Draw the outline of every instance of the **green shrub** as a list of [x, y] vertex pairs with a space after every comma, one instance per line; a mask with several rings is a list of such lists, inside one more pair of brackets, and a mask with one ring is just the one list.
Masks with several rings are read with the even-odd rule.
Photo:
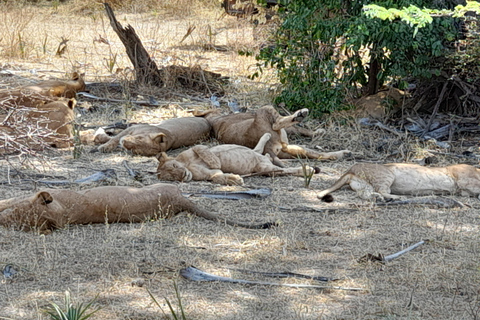
[[[434, 13], [425, 9], [424, 15], [419, 15], [419, 8], [441, 6], [437, 9], [452, 9], [448, 1], [410, 0], [360, 1], [308, 0], [281, 0], [284, 6], [279, 10], [281, 24], [273, 36], [273, 45], [262, 49], [257, 57], [259, 67], [273, 67], [277, 69], [282, 90], [275, 103], [285, 103], [287, 107], [293, 110], [306, 107], [312, 110], [313, 115], [318, 115], [347, 107], [345, 96], [350, 95], [373, 94], [388, 81], [395, 81], [401, 87], [406, 85], [409, 78], [427, 78], [439, 73], [442, 69], [442, 59], [449, 52], [451, 43], [458, 37], [457, 19], [443, 12], [433, 19], [427, 19]], [[391, 16], [381, 18], [375, 15], [379, 9], [393, 8], [397, 11], [381, 11]], [[367, 9], [366, 5], [375, 4], [379, 7]]]

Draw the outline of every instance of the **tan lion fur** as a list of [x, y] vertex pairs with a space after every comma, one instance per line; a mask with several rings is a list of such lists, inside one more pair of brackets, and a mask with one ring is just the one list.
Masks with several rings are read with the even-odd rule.
[[[209, 148], [200, 144], [180, 153], [177, 157], [172, 158], [163, 152], [158, 156], [159, 164], [157, 170], [157, 176], [160, 180], [179, 181], [202, 180], [213, 181], [214, 183], [230, 185], [244, 185], [243, 179], [240, 175], [255, 173], [267, 175], [274, 173], [280, 175], [288, 174], [301, 176], [305, 175], [303, 167], [291, 168], [285, 168], [274, 165], [269, 156], [262, 155], [265, 146], [271, 137], [270, 133], [266, 133], [260, 140], [258, 144], [254, 150], [243, 146], [229, 144], [219, 145]], [[306, 174], [313, 174], [314, 168], [305, 167]]]
[[76, 72], [73, 72], [71, 80], [48, 80], [37, 83], [38, 84], [24, 86], [14, 89], [0, 90], [0, 105], [3, 105], [13, 107], [17, 106], [28, 107], [35, 107], [52, 101], [59, 97], [70, 98], [75, 98], [77, 92], [85, 91], [86, 86], [82, 76]]
[[202, 209], [183, 196], [177, 186], [160, 183], [140, 188], [121, 186], [107, 186], [78, 191], [55, 189], [47, 189], [36, 193], [29, 197], [18, 197], [0, 201], [0, 225], [27, 231], [33, 229], [43, 232], [57, 228], [63, 228], [69, 224], [91, 224], [95, 223], [140, 222], [150, 219], [168, 218], [184, 211], [209, 220], [224, 222], [230, 225], [256, 229], [263, 228], [269, 228], [275, 224], [269, 223], [259, 225], [240, 223], [226, 219]]
[[480, 170], [470, 165], [462, 164], [452, 165], [444, 167], [426, 167], [414, 164], [397, 163], [385, 164], [362, 163], [356, 164], [329, 188], [320, 192], [318, 196], [320, 199], [348, 184], [355, 191], [360, 198], [367, 199], [374, 195], [382, 197], [386, 199], [397, 199], [402, 195], [422, 195], [445, 194], [459, 194], [465, 196], [476, 196], [480, 195]]
[[265, 154], [269, 154], [275, 165], [284, 167], [284, 165], [280, 158], [296, 158], [300, 157], [327, 160], [335, 160], [343, 158], [344, 155], [351, 154], [348, 150], [331, 153], [323, 153], [319, 152], [299, 146], [289, 144], [285, 129], [301, 122], [308, 114], [308, 109], [302, 109], [289, 116], [281, 116], [273, 106], [264, 106], [254, 112], [248, 113], [237, 113], [225, 115], [221, 115], [218, 110], [211, 110], [203, 112], [194, 112], [194, 116], [203, 116], [211, 123], [215, 138], [223, 143], [242, 145], [250, 148], [254, 148], [264, 133], [271, 133], [271, 138], [265, 147]]
[[124, 130], [99, 147], [98, 150], [102, 152], [111, 152], [119, 145], [137, 155], [154, 156], [162, 152], [184, 146], [191, 146], [210, 135], [211, 127], [207, 120], [201, 118], [189, 117], [177, 118], [166, 120], [157, 125], [142, 124], [134, 125]]
[[[38, 138], [43, 140], [43, 142], [51, 146], [59, 148], [63, 148], [72, 146], [73, 127], [72, 123], [75, 119], [74, 108], [76, 104], [76, 100], [72, 98], [68, 100], [63, 99], [38, 106], [34, 108], [14, 109], [13, 112], [21, 113], [20, 117], [9, 117], [4, 115], [0, 116], [0, 121], [2, 124], [1, 132], [10, 136], [18, 142], [22, 143], [34, 149], [38, 147], [38, 142], [31, 138], [33, 133], [23, 132], [22, 128], [29, 126], [31, 129], [36, 128], [44, 128], [49, 130], [39, 134]], [[3, 140], [0, 153], [14, 151], [5, 146], [5, 140]]]

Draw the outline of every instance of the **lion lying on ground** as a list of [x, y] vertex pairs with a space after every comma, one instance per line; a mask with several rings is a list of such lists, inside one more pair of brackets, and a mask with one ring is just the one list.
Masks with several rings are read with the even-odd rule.
[[348, 150], [326, 153], [319, 152], [299, 146], [289, 144], [285, 129], [301, 122], [308, 114], [308, 109], [302, 109], [289, 116], [282, 117], [273, 106], [265, 106], [260, 108], [253, 113], [237, 113], [225, 115], [220, 115], [218, 110], [209, 110], [205, 112], [194, 112], [194, 116], [202, 116], [206, 118], [212, 126], [215, 138], [223, 143], [242, 145], [253, 149], [264, 133], [270, 133], [271, 137], [266, 146], [264, 153], [270, 155], [275, 165], [280, 166], [284, 166], [280, 158], [296, 158], [301, 157], [306, 158], [326, 160], [334, 160], [341, 159], [346, 155], [351, 154]]
[[387, 164], [377, 164], [363, 163], [355, 165], [329, 188], [322, 191], [318, 194], [319, 199], [330, 201], [329, 194], [339, 189], [345, 185], [349, 185], [357, 194], [361, 199], [367, 199], [373, 196], [379, 196], [385, 199], [397, 199], [402, 195], [410, 195], [459, 194], [463, 196], [476, 196], [480, 195], [480, 170], [470, 165], [461, 164], [444, 167], [426, 167], [414, 164], [395, 163]]
[[112, 138], [107, 142], [99, 146], [98, 150], [102, 152], [111, 152], [119, 145], [125, 149], [130, 150], [133, 154], [147, 156], [154, 156], [162, 152], [184, 146], [191, 146], [210, 135], [211, 127], [207, 120], [202, 118], [189, 117], [166, 120], [157, 125], [141, 124], [131, 126]]
[[18, 88], [5, 90], [0, 90], [0, 105], [14, 107], [14, 106], [31, 107], [35, 107], [54, 101], [57, 97], [71, 98], [75, 98], [77, 92], [85, 91], [86, 86], [82, 76], [74, 71], [71, 80], [49, 80], [40, 82], [34, 85], [23, 86]]
[[[12, 109], [8, 115], [0, 115], [1, 128], [4, 138], [0, 144], [0, 153], [18, 151], [14, 145], [20, 143], [31, 148], [35, 149], [41, 145], [46, 144], [54, 147], [61, 148], [70, 147], [73, 143], [72, 138], [73, 134], [74, 108], [76, 104], [76, 100], [72, 98], [68, 100], [60, 100], [52, 102], [32, 108], [18, 108]], [[38, 140], [42, 140], [41, 144]]]
[[160, 183], [141, 188], [117, 186], [107, 186], [78, 191], [55, 189], [49, 189], [41, 191], [27, 198], [13, 198], [0, 201], [0, 225], [11, 227], [22, 230], [37, 230], [41, 232], [47, 232], [52, 229], [65, 227], [69, 224], [80, 224], [125, 222], [129, 223], [146, 221], [150, 219], [169, 218], [180, 212], [184, 211], [209, 220], [224, 222], [229, 225], [255, 229], [263, 229], [272, 227], [275, 223], [266, 223], [258, 225], [242, 223], [222, 218], [198, 207], [194, 203], [182, 196], [180, 190], [174, 185]]
[[316, 170], [308, 166], [292, 168], [285, 168], [273, 165], [269, 156], [262, 155], [265, 146], [271, 137], [270, 133], [265, 133], [254, 150], [243, 146], [229, 144], [219, 145], [209, 148], [207, 146], [199, 145], [193, 147], [188, 150], [184, 151], [174, 158], [169, 157], [166, 153], [162, 152], [158, 157], [159, 164], [157, 170], [157, 176], [159, 180], [180, 181], [203, 180], [213, 181], [214, 183], [230, 185], [243, 185], [244, 181], [240, 175], [255, 173], [266, 175], [272, 175], [272, 173], [280, 175], [296, 175], [300, 176], [312, 174]]

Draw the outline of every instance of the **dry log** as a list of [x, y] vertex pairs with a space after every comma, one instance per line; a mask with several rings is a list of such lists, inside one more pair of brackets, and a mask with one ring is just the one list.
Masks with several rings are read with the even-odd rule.
[[149, 55], [135, 31], [133, 27], [129, 25], [125, 28], [118, 22], [110, 6], [104, 2], [105, 9], [113, 29], [115, 31], [126, 48], [127, 54], [134, 67], [137, 82], [154, 86], [160, 86], [173, 87], [178, 85], [184, 88], [188, 88], [210, 94], [217, 93], [224, 94], [223, 85], [228, 79], [217, 73], [205, 71], [199, 66], [188, 67], [176, 65], [169, 66], [159, 69], [154, 61]]
[[137, 82], [148, 84], [155, 86], [159, 86], [163, 85], [163, 81], [161, 75], [155, 62], [149, 55], [135, 31], [133, 27], [129, 25], [125, 28], [118, 22], [109, 4], [104, 2], [105, 9], [113, 29], [117, 34], [127, 50], [127, 54], [134, 67]]

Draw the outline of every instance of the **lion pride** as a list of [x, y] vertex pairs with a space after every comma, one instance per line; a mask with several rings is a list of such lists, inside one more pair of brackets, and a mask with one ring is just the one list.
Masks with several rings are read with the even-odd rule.
[[301, 122], [309, 113], [308, 109], [302, 109], [289, 116], [281, 116], [273, 106], [264, 106], [254, 112], [246, 113], [236, 113], [225, 115], [221, 115], [217, 109], [201, 112], [195, 111], [194, 115], [200, 117], [204, 117], [209, 121], [212, 126], [215, 138], [223, 143], [242, 145], [250, 148], [254, 148], [265, 133], [269, 133], [271, 137], [264, 149], [264, 154], [269, 154], [275, 165], [283, 167], [284, 165], [280, 158], [296, 158], [300, 157], [324, 160], [334, 160], [341, 159], [345, 156], [350, 154], [351, 152], [347, 150], [332, 152], [320, 152], [295, 145], [289, 144], [285, 129]]
[[218, 145], [210, 148], [203, 145], [198, 145], [182, 152], [174, 158], [170, 157], [164, 152], [160, 154], [157, 158], [159, 162], [157, 169], [157, 176], [159, 180], [178, 181], [205, 180], [220, 184], [233, 185], [244, 185], [243, 179], [240, 175], [255, 173], [266, 175], [273, 175], [271, 174], [284, 175], [288, 174], [300, 176], [313, 174], [316, 170], [308, 166], [291, 168], [280, 167], [272, 164], [270, 157], [262, 154], [265, 146], [271, 137], [270, 133], [265, 133], [254, 150], [243, 146], [230, 144]]

